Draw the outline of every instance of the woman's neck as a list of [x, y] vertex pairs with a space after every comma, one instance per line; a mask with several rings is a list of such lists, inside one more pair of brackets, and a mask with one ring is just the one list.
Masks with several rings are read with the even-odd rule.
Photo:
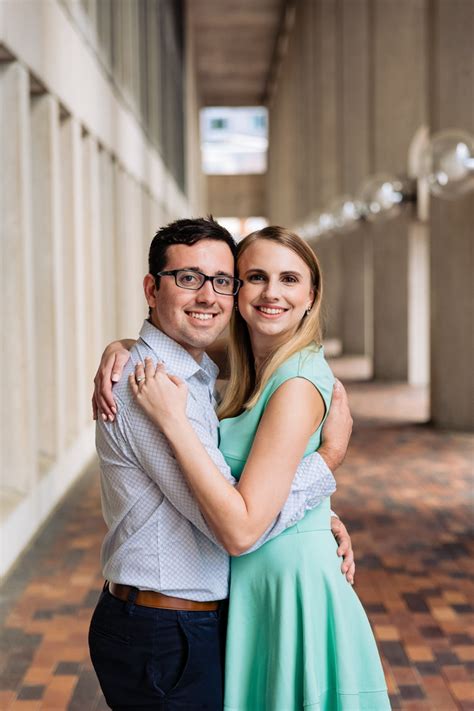
[[278, 338], [278, 336], [262, 336], [259, 334], [250, 334], [250, 338], [253, 355], [254, 356], [255, 368], [257, 374], [264, 363], [264, 362], [268, 360], [275, 351], [282, 345], [288, 341], [288, 334], [284, 334], [282, 338]]

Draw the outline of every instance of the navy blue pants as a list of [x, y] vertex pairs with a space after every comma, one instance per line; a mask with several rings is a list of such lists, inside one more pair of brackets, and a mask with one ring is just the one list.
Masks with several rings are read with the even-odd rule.
[[194, 611], [188, 612], [150, 608], [119, 600], [104, 589], [92, 617], [89, 633], [89, 645], [92, 662], [108, 705], [115, 711], [135, 711], [147, 709], [157, 711], [190, 711], [205, 709], [209, 711], [223, 711], [223, 677], [226, 622], [226, 602], [218, 611], [200, 612]]

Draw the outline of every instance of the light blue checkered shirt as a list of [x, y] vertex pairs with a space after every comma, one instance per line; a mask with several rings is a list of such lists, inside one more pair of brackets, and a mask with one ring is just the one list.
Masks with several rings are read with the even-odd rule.
[[[218, 369], [206, 354], [199, 365], [183, 348], [146, 320], [121, 379], [113, 388], [119, 413], [113, 423], [97, 420], [96, 444], [101, 466], [101, 488], [103, 516], [109, 530], [103, 542], [101, 557], [104, 577], [110, 581], [162, 592], [168, 595], [200, 601], [225, 599], [228, 593], [229, 557], [208, 526], [178, 466], [166, 439], [133, 398], [128, 379], [136, 364], [147, 356], [164, 363], [168, 372], [186, 381], [189, 389], [187, 415], [211, 458], [227, 480], [236, 483], [218, 447], [218, 421], [215, 411], [214, 387]], [[302, 518], [306, 510], [315, 506], [336, 490], [333, 475], [317, 453], [303, 459], [297, 471], [291, 492], [282, 512], [254, 547], [262, 544]]]

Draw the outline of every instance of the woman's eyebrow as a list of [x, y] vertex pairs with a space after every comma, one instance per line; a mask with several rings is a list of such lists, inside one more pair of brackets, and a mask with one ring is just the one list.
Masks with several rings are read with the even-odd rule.
[[[287, 275], [296, 276], [302, 278], [302, 274], [295, 270], [286, 270], [288, 271], [284, 271], [280, 272], [280, 275], [287, 276]], [[245, 272], [245, 276], [246, 275], [252, 272], [253, 273], [267, 274], [268, 273], [264, 270], [259, 268], [250, 268]]]
[[290, 275], [295, 276], [302, 277], [301, 273], [300, 273], [297, 271], [289, 270], [291, 271], [284, 271], [280, 273], [283, 275]]

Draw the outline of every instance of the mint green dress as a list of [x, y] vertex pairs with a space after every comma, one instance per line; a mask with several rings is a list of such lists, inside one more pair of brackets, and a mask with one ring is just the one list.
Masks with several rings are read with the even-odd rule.
[[[225, 672], [225, 711], [368, 711], [384, 711], [390, 708], [384, 677], [374, 638], [366, 615], [356, 594], [341, 572], [336, 543], [330, 529], [330, 499], [305, 514], [302, 520], [254, 552], [231, 559], [231, 584]], [[236, 479], [240, 477], [251, 448], [259, 422], [273, 393], [288, 379], [302, 377], [312, 382], [322, 395], [328, 412], [332, 395], [333, 375], [324, 358], [323, 349], [308, 347], [290, 358], [278, 369], [268, 383], [254, 408], [220, 422], [220, 447]], [[320, 447], [321, 426], [309, 440], [305, 456]]]

